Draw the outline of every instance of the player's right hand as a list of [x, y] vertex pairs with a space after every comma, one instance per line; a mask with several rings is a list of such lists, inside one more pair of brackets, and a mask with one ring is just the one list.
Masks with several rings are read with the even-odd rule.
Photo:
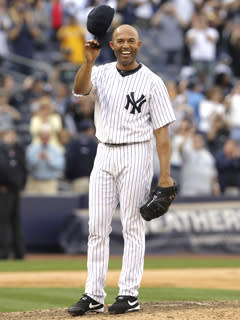
[[88, 63], [94, 63], [96, 59], [99, 55], [101, 50], [99, 47], [99, 42], [97, 40], [91, 39], [92, 40], [88, 40], [85, 44], [85, 57]]

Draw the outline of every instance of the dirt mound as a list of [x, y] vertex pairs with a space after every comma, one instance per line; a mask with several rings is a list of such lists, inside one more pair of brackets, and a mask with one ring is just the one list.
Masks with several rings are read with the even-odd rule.
[[[129, 320], [135, 319], [138, 320], [214, 320], [239, 320], [240, 308], [240, 301], [218, 301], [210, 302], [206, 301], [190, 302], [186, 302], [181, 302], [141, 303], [141, 310], [138, 312], [129, 313], [122, 315], [110, 315], [107, 311], [107, 306], [104, 313], [96, 315], [97, 314], [86, 314], [82, 319], [89, 320], [87, 319], [106, 320], [114, 319]], [[70, 320], [77, 319], [70, 316], [65, 309], [53, 309], [51, 310], [44, 310], [21, 312], [4, 313], [0, 314], [0, 319], [3, 320], [44, 320], [57, 320]]]

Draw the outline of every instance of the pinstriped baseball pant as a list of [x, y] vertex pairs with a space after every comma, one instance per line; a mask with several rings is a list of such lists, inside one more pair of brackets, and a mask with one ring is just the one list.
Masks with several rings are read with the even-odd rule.
[[139, 208], [147, 199], [149, 194], [153, 171], [152, 166], [152, 145], [150, 141], [140, 143], [121, 146], [108, 146], [101, 143], [99, 144], [93, 169], [90, 177], [89, 200], [89, 228], [88, 251], [88, 276], [86, 284], [85, 293], [97, 301], [103, 304], [106, 294], [104, 290], [109, 258], [109, 236], [112, 230], [111, 225], [112, 217], [119, 202], [120, 204], [120, 213], [124, 243], [122, 266], [119, 282], [119, 295], [126, 295], [137, 296], [144, 267], [145, 235], [144, 222], [140, 215]]

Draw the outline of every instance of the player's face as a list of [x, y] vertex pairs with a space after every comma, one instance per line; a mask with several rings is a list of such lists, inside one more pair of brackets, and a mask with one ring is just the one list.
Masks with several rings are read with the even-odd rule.
[[137, 33], [136, 29], [130, 26], [126, 25], [123, 25], [118, 28], [115, 31], [113, 35], [113, 39], [110, 43], [110, 45], [117, 59], [117, 67], [124, 70], [129, 70], [133, 69], [137, 67], [136, 57], [140, 48], [142, 43], [139, 39], [138, 33]]

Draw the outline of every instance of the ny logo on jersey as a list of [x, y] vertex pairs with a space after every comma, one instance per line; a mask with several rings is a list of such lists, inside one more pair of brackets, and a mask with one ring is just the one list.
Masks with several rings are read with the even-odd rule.
[[135, 114], [135, 110], [137, 110], [139, 114], [141, 111], [141, 107], [144, 102], [146, 102], [146, 99], [144, 95], [142, 94], [140, 98], [136, 101], [135, 100], [134, 96], [134, 92], [131, 92], [129, 96], [129, 94], [127, 94], [127, 103], [125, 107], [124, 108], [128, 110], [128, 109], [131, 103], [132, 107], [132, 109], [130, 113], [133, 114]]

